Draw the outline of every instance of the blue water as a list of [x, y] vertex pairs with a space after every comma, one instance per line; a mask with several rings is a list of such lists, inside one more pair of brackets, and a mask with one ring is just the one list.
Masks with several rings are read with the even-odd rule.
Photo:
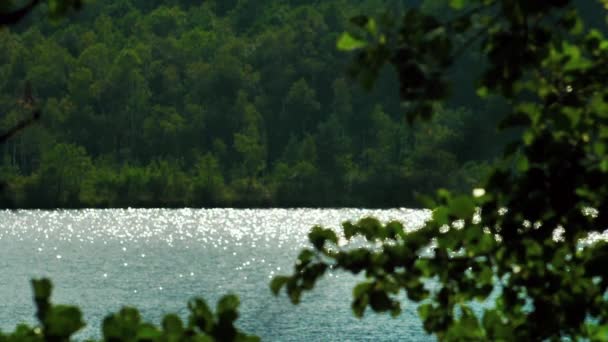
[[435, 339], [425, 333], [417, 316], [415, 306], [404, 302], [404, 313], [396, 319], [368, 312], [363, 319], [353, 318], [350, 308], [352, 288], [358, 279], [343, 273], [334, 273], [324, 278], [313, 292], [305, 295], [300, 305], [292, 306], [284, 295], [273, 297], [268, 286], [270, 279], [276, 274], [289, 274], [298, 251], [307, 246], [307, 234], [311, 226], [317, 224], [337, 228], [342, 221], [372, 215], [384, 221], [398, 219], [410, 229], [418, 228], [428, 216], [428, 212], [407, 209], [381, 210], [338, 209], [250, 210], [218, 209], [136, 210], [14, 211], [0, 211], [0, 330], [11, 330], [20, 322], [35, 323], [29, 280], [34, 277], [51, 277], [55, 285], [53, 299], [54, 303], [75, 304], [82, 308], [88, 326], [77, 335], [78, 339], [100, 336], [100, 323], [108, 313], [117, 311], [124, 305], [135, 306], [140, 309], [145, 320], [158, 324], [162, 315], [173, 312], [187, 317], [186, 302], [192, 297], [203, 296], [212, 306], [222, 294], [237, 293], [241, 299], [239, 327], [268, 341], [431, 341]]

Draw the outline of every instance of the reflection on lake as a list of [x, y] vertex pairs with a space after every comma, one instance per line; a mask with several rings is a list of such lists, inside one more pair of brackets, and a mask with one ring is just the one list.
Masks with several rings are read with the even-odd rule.
[[297, 209], [238, 210], [232, 209], [150, 209], [123, 210], [25, 211], [0, 211], [0, 330], [12, 330], [18, 322], [34, 322], [34, 311], [29, 283], [31, 277], [51, 277], [55, 285], [54, 303], [76, 304], [81, 307], [89, 325], [78, 337], [99, 336], [99, 325], [105, 315], [125, 305], [138, 306], [146, 320], [159, 324], [162, 314], [173, 312], [186, 316], [186, 301], [194, 296], [204, 296], [212, 306], [223, 293], [236, 292], [241, 298], [239, 326], [248, 332], [257, 334], [267, 341], [348, 341], [372, 340], [393, 341], [401, 340], [422, 341], [433, 339], [424, 332], [413, 305], [405, 306], [403, 315], [395, 320], [386, 315], [367, 314], [363, 320], [353, 318], [350, 308], [351, 291], [356, 279], [343, 273], [329, 274], [314, 291], [304, 295], [302, 304], [293, 307], [284, 295], [276, 298], [271, 294], [268, 285], [274, 275], [291, 273], [293, 263], [300, 249], [307, 246], [307, 233], [314, 224], [337, 228], [343, 221], [372, 215], [384, 221], [396, 219], [402, 221], [408, 229], [418, 228], [430, 213], [421, 210]]

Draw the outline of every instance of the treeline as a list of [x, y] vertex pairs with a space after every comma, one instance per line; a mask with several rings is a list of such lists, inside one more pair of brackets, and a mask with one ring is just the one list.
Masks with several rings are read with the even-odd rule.
[[[0, 176], [6, 183], [2, 205], [16, 207], [267, 206], [414, 206], [416, 192], [427, 193], [437, 188], [467, 189], [479, 180], [504, 139], [486, 127], [494, 127], [501, 110], [472, 105], [467, 109], [455, 105], [438, 108], [434, 121], [411, 128], [404, 120], [394, 73], [387, 69], [370, 95], [345, 75], [349, 58], [334, 48], [339, 34], [348, 28], [348, 18], [376, 7], [378, 1], [284, 1], [280, 0], [186, 1], [115, 0], [90, 2], [73, 19], [54, 23], [31, 16], [24, 26], [0, 31], [0, 128], [4, 130], [30, 115], [32, 108], [41, 107], [43, 119], [0, 148], [1, 167]], [[469, 74], [454, 69], [453, 77], [472, 78]]]

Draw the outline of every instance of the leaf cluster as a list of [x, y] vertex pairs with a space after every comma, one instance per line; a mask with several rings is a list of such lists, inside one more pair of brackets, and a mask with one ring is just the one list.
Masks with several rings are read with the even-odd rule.
[[[350, 243], [341, 245], [333, 231], [315, 227], [309, 237], [314, 248], [307, 251], [307, 263], [298, 260], [292, 275], [273, 282], [276, 294], [283, 286], [294, 302], [319, 279], [326, 269], [342, 270], [356, 274], [363, 272], [366, 279], [353, 290], [353, 311], [360, 317], [366, 308], [399, 314], [399, 292], [403, 291], [416, 303], [426, 331], [434, 334], [441, 340], [583, 340], [602, 341], [608, 340], [608, 274], [605, 268], [607, 243], [598, 237], [608, 225], [608, 174], [606, 149], [608, 136], [606, 78], [608, 41], [599, 30], [581, 28], [581, 20], [572, 1], [451, 1], [462, 15], [443, 23], [448, 27], [465, 16], [472, 24], [445, 31], [450, 44], [421, 38], [436, 33], [437, 23], [413, 9], [404, 17], [412, 19], [402, 26], [408, 32], [419, 32], [414, 39], [403, 32], [399, 35], [410, 53], [401, 53], [400, 44], [356, 45], [355, 68], [375, 70], [379, 63], [393, 63], [398, 71], [414, 63], [423, 63], [425, 70], [452, 63], [458, 55], [458, 41], [468, 48], [468, 36], [478, 41], [476, 46], [488, 56], [486, 68], [478, 84], [478, 94], [501, 96], [510, 103], [511, 111], [500, 126], [521, 128], [522, 135], [506, 149], [501, 162], [495, 166], [487, 181], [470, 195], [457, 195], [441, 189], [434, 198], [424, 198], [426, 205], [433, 210], [432, 218], [421, 229], [409, 232], [393, 228], [395, 223], [382, 224], [372, 219], [343, 224], [343, 235]], [[444, 89], [444, 81], [426, 76], [413, 85], [408, 77], [416, 73], [400, 73], [402, 100], [435, 101], [432, 94], [421, 92], [410, 98], [418, 87]], [[350, 249], [352, 237], [364, 237], [372, 245]], [[370, 63], [364, 60], [380, 49], [391, 53]], [[471, 309], [474, 302], [491, 303], [480, 315]], [[411, 117], [425, 117], [425, 111], [416, 110]], [[437, 55], [429, 54], [426, 44], [432, 44]]]
[[[116, 313], [108, 315], [102, 322], [102, 341], [154, 341], [163, 342], [194, 341], [199, 342], [230, 341], [251, 342], [260, 340], [256, 337], [244, 334], [233, 325], [238, 315], [239, 298], [234, 295], [228, 295], [219, 299], [215, 313], [202, 298], [195, 298], [188, 303], [189, 315], [187, 322], [183, 322], [179, 316], [170, 313], [164, 317], [160, 326], [156, 326], [142, 321], [140, 314], [137, 309], [126, 307]], [[70, 341], [79, 330], [85, 326], [80, 309], [73, 306], [51, 304], [50, 300], [52, 289], [52, 283], [47, 279], [32, 280], [35, 304], [37, 308], [36, 315], [39, 321], [39, 326], [31, 327], [24, 325], [19, 325], [13, 332], [5, 333], [0, 332], [0, 341], [4, 342], [21, 341]]]

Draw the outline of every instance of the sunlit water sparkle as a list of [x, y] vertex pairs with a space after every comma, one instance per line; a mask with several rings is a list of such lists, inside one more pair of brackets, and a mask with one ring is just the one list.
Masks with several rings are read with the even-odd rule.
[[0, 212], [0, 329], [11, 330], [20, 322], [34, 323], [34, 310], [29, 283], [30, 278], [51, 277], [55, 285], [53, 302], [80, 305], [89, 324], [77, 337], [81, 339], [99, 336], [99, 325], [105, 315], [127, 305], [139, 307], [145, 320], [158, 324], [164, 314], [172, 312], [187, 317], [186, 301], [196, 296], [203, 296], [212, 306], [222, 294], [237, 293], [241, 299], [239, 327], [268, 341], [421, 341], [432, 340], [424, 331], [412, 305], [405, 306], [403, 315], [397, 319], [369, 313], [362, 321], [353, 317], [350, 308], [351, 291], [356, 279], [343, 273], [330, 273], [311, 294], [305, 294], [302, 304], [293, 307], [285, 296], [274, 298], [267, 285], [274, 275], [290, 273], [298, 252], [308, 245], [306, 236], [311, 227], [317, 224], [338, 229], [342, 221], [374, 216], [383, 221], [400, 220], [409, 230], [418, 228], [430, 216], [428, 211], [402, 209], [386, 210], [342, 209], [242, 209], [135, 209], [113, 210], [5, 211]]

